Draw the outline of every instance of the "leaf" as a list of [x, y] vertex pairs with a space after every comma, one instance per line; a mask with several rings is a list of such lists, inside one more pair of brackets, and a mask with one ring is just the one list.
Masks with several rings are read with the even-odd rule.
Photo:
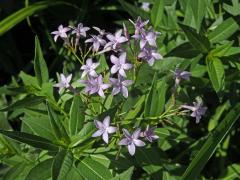
[[240, 165], [238, 164], [232, 164], [228, 166], [226, 170], [223, 171], [218, 179], [221, 180], [226, 180], [239, 179], [240, 177]]
[[145, 102], [144, 115], [145, 117], [149, 117], [156, 116], [160, 115], [164, 109], [165, 101], [165, 96], [167, 88], [167, 86], [165, 82], [164, 81], [160, 81], [158, 84], [156, 80], [156, 74], [153, 79], [151, 88], [149, 94], [148, 94]]
[[132, 119], [136, 117], [137, 117], [137, 115], [141, 112], [145, 98], [145, 96], [141, 96], [138, 100], [134, 106], [134, 107], [131, 108], [125, 117], [126, 121], [128, 119]]
[[0, 109], [0, 111], [10, 111], [15, 110], [21, 108], [31, 107], [37, 105], [41, 103], [45, 100], [45, 97], [41, 96], [35, 96], [31, 97], [26, 97], [23, 99], [15, 102], [7, 107]]
[[233, 18], [229, 18], [226, 20], [215, 29], [211, 32], [208, 35], [208, 37], [211, 43], [215, 43], [220, 42], [223, 40], [227, 39], [232, 35], [238, 30], [239, 26]]
[[53, 160], [52, 158], [41, 162], [31, 169], [26, 178], [24, 179], [27, 180], [45, 180], [51, 177], [51, 169]]
[[40, 1], [42, 2], [38, 2], [24, 8], [23, 8], [12, 14], [7, 17], [0, 22], [0, 36], [2, 35], [13, 27], [17, 24], [24, 20], [26, 18], [34, 14], [39, 11], [43, 10], [49, 7], [56, 5], [64, 4], [69, 5], [68, 3], [59, 1]]
[[0, 133], [8, 137], [23, 143], [25, 143], [36, 148], [44, 149], [46, 150], [53, 151], [57, 151], [58, 149], [59, 148], [50, 141], [49, 140], [42, 137], [26, 133], [22, 132], [14, 131], [8, 131], [0, 130]]
[[72, 105], [70, 111], [70, 119], [69, 123], [70, 133], [71, 135], [75, 135], [77, 134], [79, 129], [82, 129], [84, 121], [84, 116], [85, 118], [84, 111], [84, 110], [82, 106], [80, 105], [82, 105], [82, 101], [80, 96], [79, 95], [75, 95], [73, 99]]
[[239, 8], [240, 10], [240, 4], [239, 0], [232, 0], [232, 2], [233, 6], [231, 6], [225, 3], [223, 3], [223, 9], [229, 13], [230, 14], [234, 16], [236, 16], [240, 14]]
[[231, 131], [230, 131], [232, 127], [236, 122], [239, 119], [240, 115], [239, 110], [240, 112], [240, 103], [237, 103], [232, 109], [225, 117], [213, 132], [209, 133], [208, 137], [204, 144], [198, 152], [184, 173], [182, 178], [183, 180], [192, 179], [196, 179], [203, 168], [208, 161], [211, 157], [217, 148], [217, 147], [222, 141]]
[[162, 0], [158, 0], [156, 1], [155, 1], [151, 11], [151, 21], [153, 25], [155, 28], [160, 25], [160, 23], [164, 14], [163, 11], [164, 13], [164, 1]]
[[179, 23], [179, 25], [186, 35], [191, 45], [197, 50], [201, 51], [203, 53], [207, 53], [210, 49], [210, 43], [207, 37], [206, 37], [202, 34], [201, 33], [197, 33], [194, 29], [190, 27]]
[[129, 3], [124, 0], [118, 0], [119, 4], [120, 3], [124, 10], [128, 12], [132, 17], [136, 19], [139, 15], [140, 16], [145, 19], [149, 19], [149, 17], [148, 13], [138, 7], [135, 6]]
[[225, 74], [224, 67], [220, 59], [216, 57], [214, 57], [208, 56], [206, 59], [207, 70], [213, 87], [214, 89], [217, 93], [222, 90], [224, 89], [225, 79]]
[[80, 162], [77, 167], [78, 172], [85, 178], [83, 179], [87, 179], [102, 180], [107, 180], [112, 178], [111, 172], [104, 166], [96, 161], [92, 160], [92, 159], [87, 157]]
[[25, 179], [25, 178], [32, 167], [32, 164], [28, 164], [24, 162], [20, 162], [22, 163], [19, 163], [15, 165], [8, 171], [7, 172], [2, 179], [5, 180], [21, 180]]
[[58, 121], [57, 117], [55, 113], [52, 109], [48, 103], [46, 104], [49, 118], [51, 126], [55, 136], [57, 139], [61, 139], [62, 135], [60, 129], [58, 125]]
[[132, 176], [134, 168], [133, 166], [131, 167], [125, 171], [113, 178], [110, 180], [131, 180], [132, 178]]
[[49, 78], [47, 65], [44, 59], [41, 48], [39, 40], [37, 36], [35, 38], [35, 49], [34, 66], [35, 74], [37, 78], [39, 86], [41, 87], [43, 83], [45, 83], [49, 81]]
[[192, 14], [195, 22], [195, 27], [197, 31], [198, 32], [199, 32], [203, 18], [204, 18], [207, 8], [207, 4], [209, 4], [205, 1], [207, 0], [195, 0], [193, 1], [191, 0], [189, 1], [191, 5], [190, 5], [192, 10]]
[[193, 58], [199, 55], [201, 52], [193, 47], [190, 43], [187, 42], [182, 44], [178, 46], [177, 46], [173, 49], [166, 55], [164, 56], [167, 57], [174, 57], [189, 58]]
[[71, 169], [73, 164], [73, 160], [74, 160], [72, 152], [65, 150], [61, 150], [56, 156], [54, 159], [52, 167], [52, 179], [55, 180], [59, 180], [64, 179], [67, 174]]

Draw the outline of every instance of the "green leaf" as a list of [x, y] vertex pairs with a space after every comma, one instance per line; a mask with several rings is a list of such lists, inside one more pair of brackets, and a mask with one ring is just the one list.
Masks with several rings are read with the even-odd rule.
[[25, 179], [25, 178], [32, 167], [32, 164], [28, 164], [24, 162], [22, 162], [17, 164], [11, 168], [10, 169], [4, 176], [3, 178], [0, 179], [7, 180], [21, 180]]
[[41, 162], [31, 169], [25, 180], [45, 180], [51, 177], [51, 169], [53, 161], [53, 159], [52, 158]]
[[52, 179], [55, 180], [59, 180], [64, 179], [67, 174], [71, 169], [73, 164], [73, 159], [74, 161], [73, 154], [69, 151], [65, 150], [61, 150], [56, 156], [53, 162], [52, 169]]
[[77, 134], [79, 129], [82, 129], [84, 121], [85, 116], [84, 114], [84, 110], [82, 106], [82, 101], [80, 96], [79, 95], [75, 95], [74, 97], [70, 111], [70, 123], [69, 121], [70, 134], [73, 135]]
[[47, 65], [44, 59], [41, 48], [39, 40], [37, 36], [35, 38], [35, 49], [34, 66], [35, 74], [37, 78], [39, 86], [42, 86], [42, 84], [48, 82], [49, 80], [48, 70]]
[[130, 167], [130, 168], [120, 174], [110, 180], [131, 180], [132, 179], [132, 175], [133, 173], [134, 167]]
[[213, 154], [217, 148], [217, 147], [222, 141], [231, 131], [230, 131], [232, 127], [236, 122], [239, 119], [240, 115], [239, 110], [240, 112], [240, 103], [239, 103], [233, 107], [231, 111], [227, 114], [223, 120], [213, 132], [209, 133], [208, 137], [206, 141], [192, 161], [184, 173], [182, 179], [186, 180], [191, 179], [196, 179], [203, 168]]
[[239, 12], [240, 7], [240, 3], [239, 0], [232, 0], [232, 2], [233, 6], [231, 6], [225, 3], [223, 5], [223, 9], [229, 13], [230, 14], [234, 16], [240, 15], [240, 10]]
[[128, 119], [132, 119], [136, 117], [137, 117], [137, 115], [141, 112], [145, 98], [145, 96], [141, 96], [138, 100], [134, 106], [134, 107], [131, 108], [125, 117], [126, 121]]
[[15, 102], [7, 107], [0, 109], [0, 111], [10, 111], [15, 110], [21, 108], [31, 107], [37, 105], [41, 103], [45, 100], [45, 97], [41, 96], [36, 96], [32, 97], [26, 97], [23, 99]]
[[119, 4], [120, 3], [124, 10], [128, 12], [132, 17], [136, 19], [139, 15], [140, 16], [145, 19], [149, 19], [149, 17], [148, 13], [138, 7], [135, 6], [129, 3], [124, 0], [118, 0]]
[[24, 8], [23, 8], [12, 14], [7, 17], [0, 22], [0, 36], [9, 30], [17, 24], [24, 20], [26, 18], [34, 14], [39, 11], [43, 10], [49, 7], [56, 5], [64, 4], [69, 5], [68, 3], [59, 1], [40, 1], [42, 2], [38, 2]]
[[8, 131], [0, 130], [0, 133], [8, 137], [23, 143], [25, 143], [36, 148], [45, 149], [51, 151], [57, 151], [58, 149], [59, 148], [50, 141], [49, 140], [42, 137], [26, 133], [22, 132], [14, 131]]
[[107, 180], [112, 178], [112, 176], [110, 170], [98, 162], [93, 160], [90, 158], [85, 158], [79, 163], [77, 167], [78, 171], [84, 178], [85, 179], [104, 180], [102, 179]]
[[216, 57], [208, 56], [206, 59], [207, 70], [213, 87], [216, 92], [219, 92], [224, 89], [225, 79], [225, 74], [224, 67], [220, 59]]
[[40, 136], [53, 141], [56, 140], [54, 135], [52, 131], [51, 130], [51, 125], [47, 116], [42, 116], [35, 114], [33, 115], [28, 113], [29, 111], [30, 110], [25, 110], [26, 115], [21, 119], [34, 133]]
[[144, 116], [147, 117], [157, 116], [161, 114], [164, 109], [165, 101], [165, 96], [167, 88], [167, 86], [165, 82], [163, 81], [157, 82], [156, 75], [155, 75], [153, 79], [153, 80], [149, 94], [147, 96], [145, 103]]
[[195, 1], [190, 0], [189, 2], [191, 3], [192, 14], [195, 22], [195, 27], [197, 30], [199, 32], [203, 18], [204, 18], [207, 8], [207, 4], [208, 4], [206, 0], [193, 0]]
[[239, 179], [240, 177], [240, 165], [238, 164], [232, 164], [228, 166], [226, 170], [223, 171], [218, 179], [221, 180], [228, 180]]
[[70, 120], [69, 122], [70, 134], [73, 135], [77, 134], [79, 129], [82, 129], [84, 121], [84, 111], [82, 106], [81, 108], [82, 102], [81, 97], [77, 95], [75, 95], [73, 99], [72, 105], [70, 111]]
[[156, 0], [154, 3], [154, 4], [151, 11], [151, 21], [153, 25], [155, 28], [160, 25], [160, 23], [164, 14], [163, 11], [164, 13], [164, 1], [162, 0]]
[[233, 18], [229, 18], [226, 20], [215, 29], [211, 32], [208, 35], [208, 37], [211, 43], [216, 43], [229, 38], [232, 35], [238, 30], [239, 26]]
[[197, 33], [194, 29], [188, 26], [181, 24], [179, 24], [179, 25], [186, 35], [191, 45], [197, 50], [201, 51], [203, 53], [207, 53], [210, 49], [210, 43], [207, 37], [206, 37], [202, 34], [201, 33]]
[[199, 55], [201, 52], [193, 47], [190, 43], [187, 42], [182, 44], [178, 46], [177, 46], [173, 49], [166, 55], [164, 56], [167, 57], [174, 57], [189, 58], [193, 58]]
[[54, 111], [49, 104], [50, 103], [45, 104], [47, 105], [47, 109], [50, 122], [51, 125], [55, 136], [58, 140], [62, 141], [63, 140], [67, 143], [71, 142], [70, 141], [70, 139], [65, 128], [55, 112]]

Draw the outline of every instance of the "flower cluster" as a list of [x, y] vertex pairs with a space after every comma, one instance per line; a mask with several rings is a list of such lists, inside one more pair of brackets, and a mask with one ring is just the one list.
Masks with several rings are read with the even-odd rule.
[[[127, 146], [130, 155], [134, 155], [135, 154], [136, 146], [139, 147], [145, 146], [146, 145], [145, 142], [139, 139], [140, 137], [144, 138], [150, 142], [152, 143], [155, 140], [159, 138], [154, 132], [155, 128], [156, 127], [151, 127], [147, 126], [146, 130], [142, 132], [140, 128], [136, 129], [131, 135], [127, 129], [122, 129], [124, 136], [124, 138], [119, 141], [118, 145], [122, 145]], [[109, 140], [109, 134], [115, 133], [117, 130], [117, 128], [113, 126], [110, 126], [110, 117], [108, 116], [104, 118], [103, 122], [96, 120], [94, 121], [95, 125], [98, 130], [94, 133], [93, 133], [92, 137], [97, 137], [102, 136], [103, 141], [107, 144], [108, 144]]]
[[[162, 58], [161, 54], [157, 51], [157, 39], [160, 33], [153, 30], [153, 28], [148, 26], [149, 20], [144, 21], [139, 17], [136, 21], [128, 20], [134, 25], [134, 34], [130, 35], [127, 27], [123, 23], [123, 28], [118, 30], [114, 33], [109, 33], [104, 30], [97, 27], [90, 28], [88, 27], [84, 27], [82, 23], [79, 23], [77, 27], [70, 26], [68, 27], [59, 26], [57, 31], [51, 32], [54, 36], [54, 41], [56, 41], [60, 38], [64, 41], [64, 45], [69, 48], [81, 64], [81, 77], [78, 81], [84, 88], [83, 92], [89, 95], [97, 94], [104, 99], [106, 91], [112, 88], [111, 92], [113, 96], [121, 93], [123, 97], [128, 98], [128, 87], [135, 82], [130, 78], [131, 70], [133, 75], [140, 62], [146, 62], [149, 66], [153, 66], [156, 60], [161, 60]], [[131, 155], [135, 154], [136, 147], [141, 147], [147, 144], [139, 138], [143, 138], [151, 143], [155, 140], [159, 138], [154, 132], [156, 127], [151, 127], [147, 124], [145, 131], [141, 131], [139, 126], [132, 134], [126, 129], [121, 127], [123, 134], [123, 138], [119, 140], [118, 145], [127, 146], [128, 150]], [[119, 128], [110, 125], [110, 117], [106, 116], [103, 121], [96, 120], [94, 121], [97, 131], [91, 137], [97, 137], [102, 136], [103, 141], [107, 144], [109, 143], [109, 135], [120, 131]], [[196, 118], [196, 124], [200, 121], [202, 115], [204, 115], [207, 108], [198, 103], [194, 102], [194, 106], [182, 105], [181, 108], [187, 109], [192, 111], [191, 117]], [[59, 92], [66, 89], [74, 93], [78, 92], [71, 84], [72, 74], [65, 76], [64, 74], [60, 74], [60, 82], [54, 85], [54, 86], [59, 88]], [[99, 73], [98, 68], [101, 64], [96, 60], [99, 55], [104, 53], [107, 53], [106, 57], [110, 57], [108, 64], [112, 64], [109, 72]], [[189, 80], [191, 73], [187, 71], [183, 71], [177, 68], [173, 73], [175, 84], [174, 88], [177, 88], [182, 80]], [[135, 59], [133, 60], [129, 60], [129, 49]], [[97, 33], [94, 34], [88, 34], [87, 32], [92, 30]], [[79, 57], [75, 54], [79, 51], [81, 56]], [[85, 53], [83, 50], [82, 45], [83, 43], [84, 49], [88, 49]], [[88, 56], [91, 51], [91, 57]]]

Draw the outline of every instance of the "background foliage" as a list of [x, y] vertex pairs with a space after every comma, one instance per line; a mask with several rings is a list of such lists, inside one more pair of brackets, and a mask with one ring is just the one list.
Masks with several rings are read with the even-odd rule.
[[[240, 47], [239, 23], [240, 17], [240, 2], [236, 0], [143, 0], [151, 3], [151, 11], [145, 12], [140, 7], [142, 0], [136, 1], [117, 0], [119, 1], [88, 0], [54, 1], [1, 1], [0, 42], [0, 92], [1, 96], [0, 129], [0, 157], [1, 161], [0, 170], [0, 178], [7, 179], [65, 179], [128, 179], [132, 178], [145, 179], [238, 179], [240, 174], [239, 149], [239, 117], [240, 113], [239, 94], [239, 75], [240, 65], [239, 61]], [[50, 34], [59, 24], [75, 24], [80, 21], [89, 26], [97, 26], [113, 32], [125, 22], [130, 31], [134, 31], [127, 19], [136, 19], [139, 15], [144, 19], [149, 19], [156, 30], [162, 33], [158, 41], [159, 50], [165, 59], [156, 63], [153, 67], [154, 71], [147, 66], [142, 66], [135, 87], [131, 90], [129, 99], [123, 104], [123, 112], [127, 112], [124, 117], [126, 121], [133, 119], [140, 124], [139, 117], [162, 115], [171, 102], [171, 89], [174, 83], [172, 77], [171, 71], [177, 67], [188, 70], [192, 73], [191, 80], [183, 83], [176, 96], [176, 104], [191, 103], [195, 101], [195, 97], [201, 97], [208, 108], [207, 113], [198, 125], [191, 118], [181, 117], [173, 117], [169, 119], [173, 124], [163, 123], [158, 127], [156, 133], [161, 137], [154, 145], [138, 150], [135, 156], [131, 157], [123, 151], [116, 160], [117, 149], [113, 147], [99, 148], [98, 142], [91, 138], [94, 128], [92, 123], [88, 123], [89, 117], [74, 117], [76, 111], [84, 112], [85, 108], [80, 98], [67, 94], [59, 98], [52, 86], [56, 77], [56, 72], [73, 73], [79, 77], [79, 66], [75, 62], [75, 57], [59, 44], [55, 44]], [[110, 100], [105, 101], [106, 112], [96, 109], [97, 114], [101, 117], [110, 112], [114, 118], [116, 112], [116, 106], [122, 99], [114, 101]], [[73, 122], [78, 123], [79, 127], [67, 124], [69, 118]], [[107, 63], [101, 63], [103, 68], [108, 68]], [[153, 107], [162, 107], [156, 111]], [[39, 37], [40, 43], [37, 37], [34, 41], [35, 34]]]

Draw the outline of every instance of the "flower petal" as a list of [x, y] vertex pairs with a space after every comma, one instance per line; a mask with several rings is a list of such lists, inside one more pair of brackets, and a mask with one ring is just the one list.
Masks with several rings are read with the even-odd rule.
[[110, 116], [106, 116], [103, 121], [103, 123], [106, 129], [107, 126], [108, 128], [110, 124]]
[[102, 135], [102, 137], [105, 143], [108, 144], [108, 134], [106, 130]]
[[128, 139], [127, 138], [123, 138], [123, 139], [119, 141], [118, 145], [128, 145]]
[[134, 139], [133, 141], [135, 145], [141, 147], [146, 145], [142, 140]]
[[98, 137], [102, 135], [103, 133], [103, 131], [102, 130], [98, 130], [92, 134], [92, 137]]
[[134, 143], [130, 143], [132, 144], [128, 145], [128, 150], [131, 156], [132, 154], [132, 157], [135, 153], [135, 148], [136, 150]]

